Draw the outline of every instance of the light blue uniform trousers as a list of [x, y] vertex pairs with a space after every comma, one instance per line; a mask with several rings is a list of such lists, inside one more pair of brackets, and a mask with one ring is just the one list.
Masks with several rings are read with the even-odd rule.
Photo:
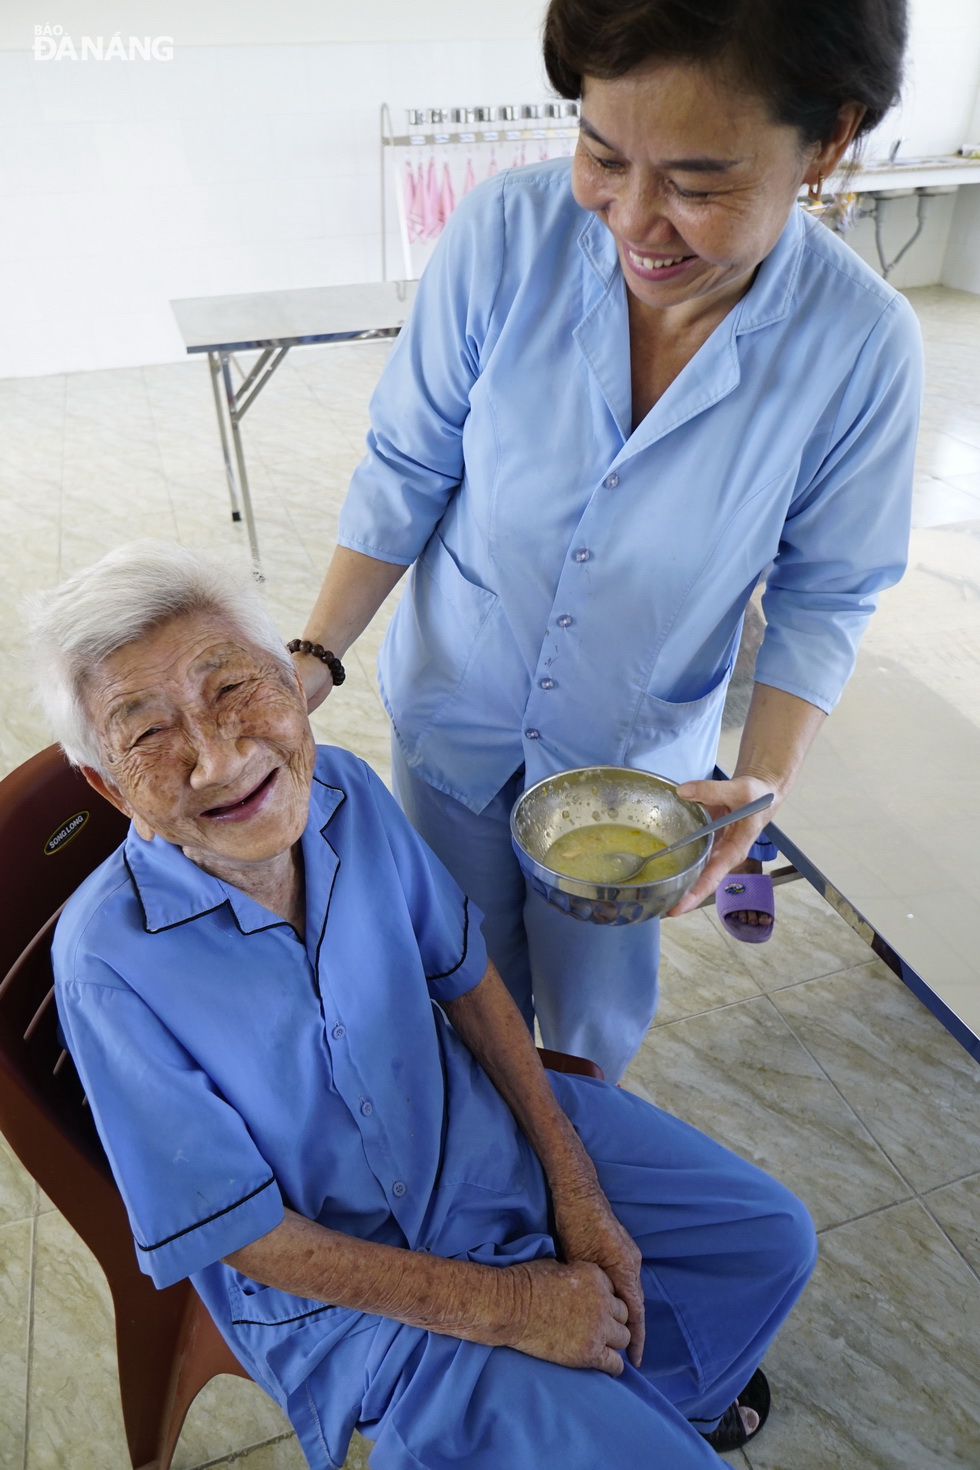
[[599, 1180], [616, 1214], [642, 1250], [647, 1344], [639, 1371], [627, 1364], [621, 1377], [563, 1367], [504, 1348], [490, 1348], [371, 1317], [293, 1392], [286, 1407], [313, 1470], [332, 1470], [343, 1461], [346, 1443], [330, 1444], [321, 1427], [328, 1417], [319, 1407], [338, 1394], [352, 1405], [350, 1418], [374, 1444], [372, 1470], [649, 1470], [720, 1470], [721, 1461], [702, 1438], [748, 1381], [805, 1285], [814, 1264], [816, 1247], [812, 1224], [803, 1205], [779, 1183], [684, 1123], [605, 1083], [552, 1075], [555, 1092], [596, 1164]]
[[[523, 772], [516, 773], [479, 815], [412, 772], [394, 735], [392, 739], [392, 778], [394, 794], [413, 825], [484, 914], [483, 932], [488, 952], [531, 1029], [536, 1015], [544, 1046], [598, 1062], [608, 1080], [617, 1082], [640, 1046], [654, 1016], [658, 1003], [659, 920], [616, 927], [597, 926], [558, 912], [527, 885], [512, 849], [509, 826], [510, 810], [523, 789]], [[767, 862], [778, 854], [764, 834], [749, 855]]]
[[527, 885], [511, 846], [509, 814], [523, 787], [523, 772], [515, 774], [479, 815], [428, 784], [410, 769], [394, 736], [392, 740], [392, 781], [395, 796], [411, 822], [484, 915], [483, 932], [489, 955], [531, 1028], [536, 1015], [544, 1046], [598, 1062], [608, 1081], [618, 1081], [640, 1045], [653, 1018], [658, 1000], [659, 921], [608, 928], [581, 921], [557, 911]]

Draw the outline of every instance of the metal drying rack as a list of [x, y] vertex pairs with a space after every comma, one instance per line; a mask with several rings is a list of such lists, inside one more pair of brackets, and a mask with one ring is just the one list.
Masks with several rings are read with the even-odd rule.
[[[386, 150], [448, 145], [470, 145], [538, 139], [573, 138], [578, 134], [579, 103], [575, 101], [553, 100], [534, 104], [416, 109], [407, 109], [405, 133], [395, 134], [389, 105], [382, 104], [380, 113], [382, 280], [388, 280], [388, 171], [386, 165]], [[411, 251], [401, 189], [397, 177], [394, 182], [404, 267], [401, 278], [412, 277]]]

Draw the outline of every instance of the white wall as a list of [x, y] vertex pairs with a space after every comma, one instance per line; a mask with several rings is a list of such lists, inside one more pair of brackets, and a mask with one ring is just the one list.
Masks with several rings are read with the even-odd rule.
[[[184, 352], [168, 304], [171, 298], [380, 279], [379, 108], [387, 100], [402, 127], [405, 107], [538, 101], [546, 94], [539, 60], [538, 9], [520, 0], [479, 7], [448, 0], [362, 0], [350, 6], [335, 0], [235, 3], [79, 3], [59, 6], [60, 22], [79, 50], [83, 35], [108, 37], [118, 21], [123, 35], [174, 35], [172, 61], [37, 61], [30, 49], [39, 6], [2, 0], [0, 42], [19, 47], [0, 54], [0, 377], [177, 360]], [[322, 41], [324, 11], [345, 40]], [[383, 39], [386, 25], [394, 35], [411, 28], [415, 39]], [[23, 11], [23, 25], [12, 25], [13, 8]], [[270, 30], [292, 40], [272, 45]], [[224, 44], [201, 44], [223, 32]]]
[[980, 294], [980, 187], [960, 191], [953, 217], [941, 280], [944, 285]]
[[[902, 138], [901, 155], [924, 156], [953, 153], [966, 143], [980, 138], [980, 0], [910, 0], [910, 39], [902, 101], [866, 141], [864, 158], [886, 157], [894, 140]], [[939, 283], [962, 284], [947, 277], [947, 259], [954, 239], [965, 239], [972, 229], [974, 196], [980, 196], [980, 186], [972, 186], [955, 195], [930, 198], [924, 231], [888, 279], [899, 288]], [[882, 231], [886, 256], [892, 259], [916, 227], [916, 199], [909, 198], [887, 201]], [[863, 219], [846, 238], [859, 254], [877, 269], [878, 261], [872, 221]], [[974, 251], [980, 251], [980, 235], [974, 235]], [[964, 289], [980, 290], [977, 284]]]
[[910, 0], [910, 34], [902, 101], [886, 118], [869, 140], [868, 156], [887, 151], [892, 139], [904, 137], [903, 151], [910, 155], [927, 155], [954, 152], [970, 137], [973, 116], [980, 100], [980, 0]]
[[[942, 276], [942, 284], [980, 294], [980, 189], [961, 190], [954, 210]], [[971, 143], [980, 144], [980, 89], [978, 89], [976, 104], [969, 126], [967, 138]]]
[[20, 50], [37, 23], [59, 22], [70, 36], [105, 33], [168, 35], [181, 47], [208, 45], [271, 45], [360, 41], [522, 39], [535, 31], [542, 8], [527, 0], [495, 0], [486, 6], [469, 0], [284, 0], [60, 0], [49, 8], [35, 0], [4, 0], [0, 12], [0, 49]]
[[[376, 279], [381, 275], [378, 110], [388, 100], [400, 127], [405, 107], [535, 101], [547, 95], [539, 59], [538, 24], [545, 0], [275, 0], [60, 0], [50, 13], [35, 0], [0, 1], [0, 377], [176, 360], [184, 353], [167, 304], [170, 298]], [[910, 153], [952, 150], [980, 128], [980, 0], [914, 0], [912, 72], [903, 112], [885, 122], [869, 152], [904, 134]], [[974, 213], [940, 199], [932, 206], [936, 218], [893, 278], [900, 285], [939, 281], [950, 237], [950, 284], [976, 283], [977, 225]], [[32, 52], [35, 25], [52, 19], [80, 45], [82, 36], [173, 36], [172, 61], [36, 61]], [[893, 209], [888, 238], [904, 239], [903, 208]], [[873, 259], [863, 225], [853, 238], [860, 252]]]
[[[942, 195], [929, 198], [924, 206], [925, 218], [922, 232], [888, 276], [888, 281], [899, 289], [937, 283], [942, 280], [957, 195]], [[886, 261], [894, 261], [916, 230], [918, 202], [914, 195], [885, 201], [879, 206], [882, 210], [881, 235]], [[869, 216], [861, 219], [843, 238], [874, 270], [880, 270], [873, 218]], [[980, 184], [970, 186], [961, 193], [980, 195]]]

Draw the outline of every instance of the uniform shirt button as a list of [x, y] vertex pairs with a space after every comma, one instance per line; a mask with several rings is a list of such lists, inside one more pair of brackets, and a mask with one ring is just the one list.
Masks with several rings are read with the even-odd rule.
[[619, 477], [617, 473], [613, 472], [605, 479], [605, 487], [609, 489], [615, 489], [619, 483]]
[[332, 1034], [333, 1038], [339, 1040], [343, 1038], [346, 1034], [346, 1030], [345, 1026], [341, 1024], [338, 1024], [333, 1027]]
[[550, 677], [544, 677], [539, 682], [539, 687], [543, 690], [552, 690], [555, 686], [555, 680]]
[[570, 615], [565, 614], [558, 617], [557, 622], [559, 627], [565, 629], [571, 626], [574, 620]]
[[407, 1186], [402, 1180], [395, 1180], [392, 1185], [392, 1191], [393, 1195], [399, 1198], [403, 1197], [407, 1191]]
[[584, 563], [590, 559], [591, 553], [588, 548], [582, 547], [575, 550], [573, 554], [573, 560], [578, 563]]
[[362, 1100], [360, 1107], [361, 1115], [370, 1116], [373, 1112], [373, 1104], [368, 1100]]
[[527, 739], [536, 740], [540, 738], [540, 732], [534, 728], [529, 728], [524, 731], [524, 734]]

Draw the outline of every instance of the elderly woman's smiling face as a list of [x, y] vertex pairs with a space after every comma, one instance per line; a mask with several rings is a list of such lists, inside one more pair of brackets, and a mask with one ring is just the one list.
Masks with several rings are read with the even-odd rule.
[[274, 862], [294, 846], [306, 825], [315, 747], [297, 678], [268, 652], [249, 642], [226, 618], [216, 614], [190, 614], [169, 621], [106, 658], [84, 689], [84, 702], [101, 749], [108, 781], [86, 772], [95, 785], [132, 817], [141, 837], [157, 835], [182, 848], [189, 858], [210, 872], [246, 887], [248, 873]]

